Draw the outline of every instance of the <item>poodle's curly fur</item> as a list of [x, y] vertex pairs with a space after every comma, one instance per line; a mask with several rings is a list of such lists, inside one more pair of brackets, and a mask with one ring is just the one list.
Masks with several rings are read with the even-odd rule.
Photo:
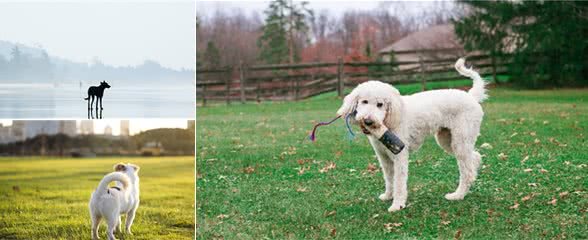
[[[401, 96], [398, 90], [391, 85], [378, 81], [368, 81], [357, 86], [350, 94], [345, 97], [342, 106], [336, 113], [341, 116], [355, 114], [354, 122], [364, 129], [377, 128], [383, 125], [399, 137], [406, 145], [405, 149], [396, 155], [391, 152], [375, 137], [371, 134], [366, 134], [374, 150], [381, 166], [385, 182], [385, 192], [378, 197], [382, 200], [393, 200], [392, 204], [388, 211], [393, 212], [406, 207], [407, 194], [408, 163], [409, 153], [418, 150], [427, 135], [433, 134], [439, 146], [448, 153], [456, 156], [460, 174], [459, 184], [455, 192], [446, 194], [445, 198], [449, 200], [459, 200], [463, 199], [476, 177], [481, 160], [481, 156], [474, 148], [476, 140], [480, 133], [480, 127], [484, 113], [480, 104], [486, 97], [485, 83], [477, 72], [464, 66], [464, 59], [459, 59], [455, 65], [456, 70], [461, 74], [473, 79], [473, 87], [467, 92], [455, 89], [435, 90], [418, 93], [406, 96]], [[371, 120], [369, 126], [364, 125], [366, 119]]]

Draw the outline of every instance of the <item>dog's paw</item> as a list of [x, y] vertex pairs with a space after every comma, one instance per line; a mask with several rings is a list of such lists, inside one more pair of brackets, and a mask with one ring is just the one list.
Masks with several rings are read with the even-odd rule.
[[393, 197], [392, 193], [384, 193], [380, 195], [379, 194], [379, 199], [383, 201], [388, 201], [393, 199]]
[[404, 208], [405, 208], [405, 204], [393, 203], [389, 209], [388, 207], [388, 212], [395, 212], [400, 210]]
[[450, 193], [445, 195], [445, 198], [448, 200], [454, 201], [457, 200], [463, 200], [464, 196], [464, 194], [462, 194], [454, 192], [455, 193]]

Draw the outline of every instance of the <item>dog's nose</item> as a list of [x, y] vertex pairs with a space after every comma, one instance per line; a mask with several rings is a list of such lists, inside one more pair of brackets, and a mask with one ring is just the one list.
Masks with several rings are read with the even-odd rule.
[[366, 119], [363, 120], [363, 121], [366, 126], [371, 126], [374, 122], [374, 121], [368, 118]]

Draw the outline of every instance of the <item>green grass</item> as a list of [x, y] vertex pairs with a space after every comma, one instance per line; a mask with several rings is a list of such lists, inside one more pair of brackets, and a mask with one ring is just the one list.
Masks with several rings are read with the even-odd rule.
[[[117, 234], [117, 238], [124, 239], [192, 239], [194, 234], [194, 173], [193, 169], [194, 163], [193, 157], [185, 157], [123, 158], [105, 158], [83, 159], [61, 158], [0, 158], [0, 239], [91, 239], [91, 230], [88, 204], [91, 194], [105, 174], [112, 171], [112, 166], [119, 162], [129, 162], [137, 164], [141, 167], [139, 174], [140, 178], [141, 202], [132, 228], [133, 236]], [[106, 239], [106, 226], [103, 221], [99, 234], [102, 239]]]
[[[386, 211], [391, 203], [381, 201], [376, 197], [385, 190], [382, 175], [373, 152], [365, 137], [359, 136], [351, 143], [347, 138], [343, 121], [319, 129], [316, 142], [312, 143], [307, 138], [310, 129], [317, 121], [325, 121], [333, 117], [341, 102], [333, 93], [298, 102], [248, 103], [199, 108], [197, 124], [197, 214], [196, 237], [204, 239], [304, 239], [338, 238], [343, 239], [430, 238], [501, 239], [509, 238], [542, 239], [563, 238], [588, 239], [587, 213], [588, 209], [588, 144], [586, 140], [588, 125], [588, 90], [517, 91], [499, 88], [490, 90], [490, 99], [483, 104], [485, 116], [477, 146], [483, 156], [483, 164], [477, 181], [463, 201], [446, 201], [443, 196], [456, 188], [458, 179], [456, 159], [444, 153], [430, 137], [420, 150], [410, 156], [408, 208], [391, 214]], [[318, 171], [333, 161], [337, 166], [325, 173]], [[368, 163], [377, 166], [377, 172], [368, 172]], [[479, 148], [482, 143], [489, 143], [493, 149]], [[307, 169], [300, 174], [300, 168]], [[557, 203], [549, 204], [555, 198]], [[361, 133], [354, 127], [356, 134]]]

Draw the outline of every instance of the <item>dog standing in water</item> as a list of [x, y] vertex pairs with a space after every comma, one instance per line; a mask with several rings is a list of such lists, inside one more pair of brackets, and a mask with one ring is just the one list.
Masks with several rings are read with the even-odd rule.
[[[94, 101], [95, 96], [96, 98], [96, 109], [98, 109], [98, 100], [100, 103], [100, 110], [102, 110], [103, 109], [102, 104], [102, 100], [104, 92], [105, 89], [111, 87], [109, 84], [104, 81], [102, 81], [99, 86], [91, 86], [88, 90], [88, 97], [83, 99], [88, 101], [88, 110], [92, 110], [92, 106]], [[90, 101], [91, 98], [91, 103]]]
[[[91, 196], [89, 207], [92, 224], [92, 239], [99, 239], [98, 232], [100, 221], [104, 218], [107, 224], [107, 235], [109, 240], [115, 239], [114, 233], [116, 228], [122, 234], [122, 225], [121, 214], [126, 214], [126, 232], [131, 234], [131, 226], [135, 217], [135, 214], [139, 205], [139, 179], [138, 175], [139, 167], [133, 164], [129, 164], [119, 163], [114, 166], [115, 171], [104, 176], [96, 189]], [[109, 187], [110, 182], [116, 182], [115, 186]]]

